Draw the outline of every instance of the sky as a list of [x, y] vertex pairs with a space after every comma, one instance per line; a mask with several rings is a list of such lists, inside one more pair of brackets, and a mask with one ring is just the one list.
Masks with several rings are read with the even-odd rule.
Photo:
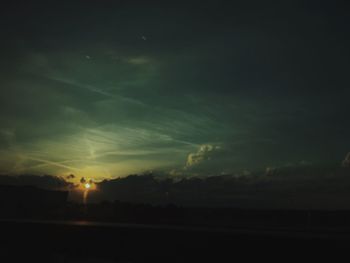
[[311, 163], [315, 165], [340, 164], [350, 150], [349, 89], [350, 50], [349, 19], [345, 1], [286, 1], [251, 1], [92, 1], [66, 1], [10, 3], [1, 9], [0, 81], [0, 172], [4, 174], [48, 174], [64, 176], [71, 174], [99, 180], [151, 171], [173, 175], [212, 175], [226, 173], [240, 173], [273, 167]]

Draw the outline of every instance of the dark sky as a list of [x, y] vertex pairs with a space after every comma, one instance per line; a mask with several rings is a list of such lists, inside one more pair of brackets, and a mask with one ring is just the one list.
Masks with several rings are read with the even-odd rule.
[[58, 175], [74, 174], [99, 179], [152, 170], [178, 175], [233, 173], [303, 163], [319, 165], [340, 163], [350, 149], [349, 96], [350, 43], [349, 28], [349, 10], [345, 1], [216, 1], [209, 1], [64, 1], [52, 1], [3, 4], [1, 9], [0, 78], [0, 165], [2, 173], [48, 173]]

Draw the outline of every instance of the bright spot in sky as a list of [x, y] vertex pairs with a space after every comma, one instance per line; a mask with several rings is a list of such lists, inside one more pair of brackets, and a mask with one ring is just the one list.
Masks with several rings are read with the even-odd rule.
[[87, 183], [84, 185], [86, 189], [90, 189], [91, 187], [92, 186], [88, 183]]

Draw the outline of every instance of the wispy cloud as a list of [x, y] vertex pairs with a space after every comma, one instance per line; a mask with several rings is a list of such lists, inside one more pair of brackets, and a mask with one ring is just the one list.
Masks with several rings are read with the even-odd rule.
[[147, 105], [138, 100], [131, 98], [115, 94], [107, 91], [101, 88], [96, 87], [92, 85], [79, 83], [80, 82], [65, 78], [54, 76], [48, 76], [47, 78], [58, 82], [64, 84], [84, 90], [85, 90], [102, 95], [106, 97], [124, 101], [133, 104], [145, 106]]
[[[54, 166], [62, 168], [64, 168], [75, 171], [79, 171], [82, 169], [79, 169], [79, 168], [63, 164], [67, 161], [61, 162], [57, 162], [49, 160], [38, 158], [27, 156], [22, 156], [23, 159], [28, 160], [34, 161], [45, 164], [50, 166]], [[28, 166], [27, 168], [29, 168]]]

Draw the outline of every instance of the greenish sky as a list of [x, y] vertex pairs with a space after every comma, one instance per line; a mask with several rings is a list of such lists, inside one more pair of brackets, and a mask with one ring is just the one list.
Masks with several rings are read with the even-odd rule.
[[297, 1], [287, 1], [271, 6], [263, 5], [258, 1], [247, 4], [227, 1], [175, 2], [164, 4], [133, 1], [106, 1], [104, 5], [91, 1], [74, 1], [67, 4], [58, 3], [8, 7], [1, 16], [2, 29], [0, 87], [0, 172], [5, 173], [48, 173], [58, 175], [74, 174], [99, 179], [119, 176], [151, 170], [174, 174], [215, 174], [245, 171], [305, 162], [321, 164], [341, 161], [350, 148], [349, 143], [350, 126], [347, 120], [349, 116], [349, 34], [344, 20], [348, 16], [335, 5], [326, 6], [321, 3], [317, 7]]

